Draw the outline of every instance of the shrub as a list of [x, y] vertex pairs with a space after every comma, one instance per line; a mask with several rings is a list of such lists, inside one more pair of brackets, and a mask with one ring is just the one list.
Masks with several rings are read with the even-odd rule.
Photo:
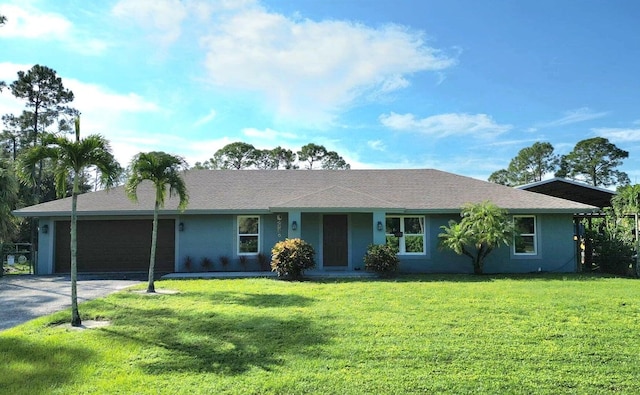
[[185, 270], [189, 272], [192, 270], [193, 264], [193, 260], [191, 256], [187, 255], [184, 259], [184, 266]]
[[210, 258], [206, 257], [202, 257], [201, 260], [201, 264], [202, 268], [206, 271], [208, 271], [212, 268], [213, 264], [213, 262]]
[[312, 246], [299, 238], [283, 240], [275, 244], [272, 250], [272, 256], [271, 265], [272, 271], [276, 271], [279, 277], [284, 277], [292, 279], [297, 279], [302, 277], [304, 270], [315, 267], [315, 263], [314, 256], [315, 252]]
[[388, 276], [392, 275], [397, 271], [399, 264], [399, 259], [396, 254], [398, 253], [395, 248], [387, 244], [380, 245], [372, 244], [368, 248], [364, 258], [365, 269], [372, 271], [384, 276]]
[[248, 257], [245, 255], [240, 255], [238, 258], [240, 266], [245, 270], [247, 269], [248, 261]]
[[227, 267], [230, 261], [230, 259], [229, 257], [225, 255], [221, 255], [218, 259], [224, 271]]
[[593, 261], [599, 268], [600, 272], [612, 274], [628, 276], [633, 275], [634, 260], [633, 256], [635, 252], [633, 244], [618, 237], [607, 230], [598, 231], [592, 230], [587, 230], [587, 237], [591, 239], [593, 251]]

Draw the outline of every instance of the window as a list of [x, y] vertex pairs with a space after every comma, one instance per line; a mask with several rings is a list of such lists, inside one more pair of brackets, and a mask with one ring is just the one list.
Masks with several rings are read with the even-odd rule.
[[259, 216], [238, 216], [237, 225], [238, 223], [238, 255], [258, 254], [259, 250], [259, 224], [260, 220]]
[[537, 253], [536, 232], [536, 222], [534, 216], [514, 216], [515, 234], [516, 232], [514, 243], [514, 253], [524, 255], [534, 255]]
[[424, 255], [426, 250], [425, 225], [425, 216], [388, 216], [386, 219], [386, 236], [387, 244], [393, 246], [397, 249], [399, 254], [414, 255]]

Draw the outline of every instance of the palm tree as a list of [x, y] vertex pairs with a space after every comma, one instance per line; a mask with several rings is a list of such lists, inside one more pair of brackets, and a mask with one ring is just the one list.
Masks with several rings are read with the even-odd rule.
[[440, 226], [443, 232], [439, 234], [441, 248], [450, 249], [458, 255], [465, 255], [471, 259], [475, 274], [483, 274], [484, 259], [494, 250], [502, 245], [510, 245], [513, 240], [515, 233], [514, 225], [505, 211], [489, 201], [480, 203], [463, 205], [461, 213], [462, 218], [459, 223], [453, 220], [449, 221], [449, 226]]
[[188, 167], [187, 162], [181, 157], [162, 152], [154, 151], [146, 153], [139, 153], [132, 159], [129, 170], [130, 174], [125, 187], [127, 195], [133, 202], [137, 201], [137, 187], [145, 180], [151, 181], [155, 188], [155, 202], [153, 220], [152, 239], [147, 293], [155, 293], [154, 280], [154, 273], [158, 226], [158, 217], [159, 209], [164, 207], [167, 186], [169, 190], [169, 197], [177, 195], [179, 199], [178, 209], [183, 211], [188, 203], [188, 195], [186, 185], [181, 175]]
[[112, 154], [109, 142], [103, 137], [99, 135], [92, 135], [80, 140], [80, 119], [75, 118], [75, 141], [71, 141], [66, 138], [52, 135], [45, 135], [41, 145], [30, 148], [19, 160], [18, 173], [21, 179], [31, 183], [35, 182], [33, 169], [39, 161], [50, 159], [55, 179], [55, 187], [58, 197], [62, 198], [66, 193], [69, 173], [72, 177], [72, 200], [70, 233], [71, 265], [71, 286], [72, 318], [71, 325], [77, 327], [81, 325], [77, 301], [77, 198], [80, 188], [80, 180], [85, 169], [93, 165], [99, 170], [99, 182], [108, 189], [116, 184], [122, 171], [120, 166]]

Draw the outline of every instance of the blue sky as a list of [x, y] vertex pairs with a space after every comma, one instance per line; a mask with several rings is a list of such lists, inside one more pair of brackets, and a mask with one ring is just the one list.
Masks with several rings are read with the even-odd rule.
[[[52, 67], [75, 94], [74, 106], [82, 112], [82, 134], [101, 133], [109, 139], [122, 165], [139, 151], [162, 150], [184, 156], [190, 164], [210, 158], [216, 150], [233, 141], [245, 141], [259, 148], [286, 147], [295, 150], [312, 141], [338, 152], [355, 168], [434, 168], [483, 179], [506, 165], [519, 150], [541, 140], [551, 142], [559, 154], [567, 154], [579, 140], [602, 135], [631, 154], [622, 167], [634, 183], [640, 182], [640, 55], [640, 2], [633, 0], [514, 0], [421, 0], [370, 1], [366, 0], [132, 0], [110, 1], [63, 0], [49, 1], [23, 0], [0, 3], [0, 13], [9, 18], [0, 31], [0, 80], [13, 81], [18, 70], [26, 70], [36, 63]], [[0, 95], [0, 113], [19, 112], [23, 107], [5, 91]]]

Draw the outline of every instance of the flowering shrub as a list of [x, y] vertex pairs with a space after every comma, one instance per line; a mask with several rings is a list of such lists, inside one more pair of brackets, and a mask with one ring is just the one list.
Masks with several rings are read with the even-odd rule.
[[366, 255], [364, 257], [365, 269], [372, 271], [384, 276], [389, 276], [394, 274], [397, 270], [399, 263], [399, 259], [396, 254], [398, 253], [395, 248], [388, 244], [379, 245], [373, 244], [368, 247]]
[[315, 252], [312, 246], [299, 238], [289, 239], [276, 243], [272, 249], [272, 256], [271, 265], [272, 271], [276, 271], [279, 277], [285, 277], [295, 279], [302, 277], [304, 270], [315, 267], [315, 263], [314, 256]]

